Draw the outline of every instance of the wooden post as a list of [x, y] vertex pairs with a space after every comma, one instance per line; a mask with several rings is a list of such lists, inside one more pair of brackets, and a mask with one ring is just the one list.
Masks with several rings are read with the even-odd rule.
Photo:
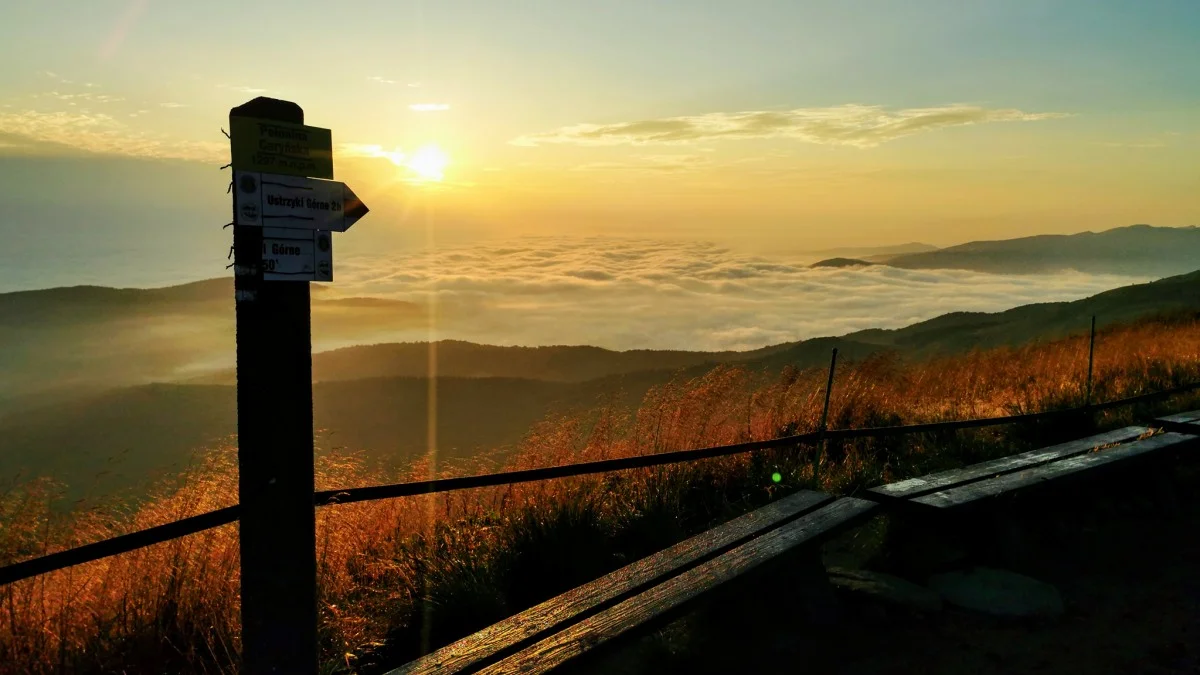
[[1095, 314], [1091, 318], [1088, 369], [1086, 386], [1085, 407], [1091, 407], [1094, 352], [1096, 319]]
[[[827, 426], [827, 420], [830, 402], [831, 391], [834, 378], [838, 349], [833, 347], [825, 392], [823, 409], [820, 421], [819, 432], [822, 436], [826, 430]], [[826, 441], [822, 438], [819, 444], [814, 465], [814, 477], [816, 477], [824, 451]]]
[[[263, 232], [258, 226], [233, 226], [236, 311], [237, 399], [240, 524], [242, 649], [242, 673], [253, 674], [315, 675], [317, 671], [315, 526], [310, 303], [308, 281], [264, 281], [262, 262]], [[303, 124], [303, 111], [296, 103], [260, 97], [230, 110], [230, 116]]]

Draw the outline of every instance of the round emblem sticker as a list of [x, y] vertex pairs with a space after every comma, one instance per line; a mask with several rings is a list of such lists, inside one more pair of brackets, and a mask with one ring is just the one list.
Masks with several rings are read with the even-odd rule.
[[258, 187], [258, 183], [255, 177], [249, 174], [243, 174], [239, 180], [239, 191], [246, 193], [252, 193], [257, 191]]

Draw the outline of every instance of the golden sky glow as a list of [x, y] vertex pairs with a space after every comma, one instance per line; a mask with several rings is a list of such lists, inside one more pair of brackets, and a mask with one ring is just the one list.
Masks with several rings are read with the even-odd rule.
[[[1190, 86], [1200, 74], [1186, 29], [1200, 20], [1195, 4], [1173, 3], [1143, 7], [1112, 1], [962, 3], [922, 0], [902, 4], [877, 1], [851, 11], [843, 3], [750, 1], [671, 10], [628, 0], [612, 0], [601, 17], [583, 3], [541, 1], [519, 8], [484, 2], [367, 2], [353, 6], [349, 32], [290, 44], [268, 39], [282, 4], [217, 2], [202, 12], [179, 5], [131, 0], [96, 0], [68, 16], [31, 2], [13, 9], [1, 30], [0, 171], [19, 173], [47, 157], [111, 158], [216, 165], [226, 162], [227, 144], [219, 134], [229, 108], [261, 94], [302, 104], [308, 123], [333, 129], [338, 174], [372, 205], [375, 233], [412, 227], [405, 219], [432, 213], [439, 231], [494, 237], [525, 233], [629, 234], [704, 239], [782, 250], [921, 241], [942, 245], [973, 239], [1103, 229], [1138, 222], [1180, 226], [1200, 220], [1194, 158], [1200, 149], [1200, 95]], [[323, 18], [333, 5], [306, 0], [285, 5], [294, 14]], [[374, 248], [373, 233], [346, 243]]]

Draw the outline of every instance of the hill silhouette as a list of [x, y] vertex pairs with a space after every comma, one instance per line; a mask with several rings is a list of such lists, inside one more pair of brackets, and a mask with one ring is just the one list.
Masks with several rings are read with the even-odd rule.
[[[226, 277], [164, 288], [128, 289], [82, 286], [0, 294], [0, 413], [28, 404], [30, 396], [76, 396], [114, 387], [168, 380], [181, 380], [233, 364], [235, 323], [232, 279]], [[350, 340], [374, 332], [423, 325], [424, 312], [412, 303], [370, 298], [337, 298], [325, 286], [312, 286], [313, 342]]]
[[[233, 382], [234, 324], [232, 280], [225, 278], [155, 289], [122, 289], [82, 286], [0, 294], [0, 414], [101, 392], [112, 388], [164, 381], [220, 384]], [[976, 242], [940, 250], [921, 244], [858, 250], [855, 260], [876, 261], [883, 254], [900, 267], [959, 267], [989, 271], [1045, 271], [1069, 268], [1157, 277], [1200, 269], [1200, 229], [1135, 226], [1094, 234], [1034, 237], [997, 242]], [[446, 342], [438, 358], [439, 374], [461, 377], [518, 377], [570, 382], [649, 369], [669, 369], [758, 358], [790, 346], [769, 347], [767, 352], [704, 353], [680, 351], [613, 352], [592, 347], [491, 348]], [[313, 286], [313, 347], [319, 351], [343, 345], [381, 342], [380, 337], [428, 325], [423, 307], [409, 302], [369, 297], [340, 297], [334, 288]], [[318, 380], [349, 379], [373, 376], [424, 376], [428, 369], [425, 347], [418, 345], [366, 348], [318, 357], [313, 365]], [[903, 337], [867, 332], [860, 336], [866, 343], [903, 346]], [[974, 322], [970, 315], [957, 315], [933, 325], [937, 332], [957, 322]]]
[[[845, 360], [858, 360], [885, 349], [918, 357], [1057, 337], [1085, 331], [1093, 313], [1101, 326], [1159, 313], [1200, 311], [1200, 271], [1145, 284], [1132, 285], [1073, 302], [1028, 305], [997, 313], [953, 313], [896, 330], [865, 330], [839, 337], [824, 337], [744, 352], [619, 352], [592, 347], [502, 347], [450, 341], [437, 343], [437, 443], [444, 460], [516, 445], [533, 424], [554, 413], [590, 408], [604, 401], [635, 405], [650, 387], [674, 378], [701, 375], [719, 363], [738, 363], [750, 369], [777, 372], [785, 366], [808, 367], [825, 365], [834, 346]], [[70, 400], [24, 399], [21, 406], [0, 415], [0, 438], [5, 439], [5, 452], [0, 454], [0, 474], [52, 475], [71, 486], [71, 496], [106, 495], [142, 485], [149, 476], [175, 473], [195, 449], [225, 442], [236, 432], [235, 388], [231, 384], [144, 384], [77, 395]], [[423, 342], [356, 347], [314, 354], [314, 412], [320, 447], [364, 450], [374, 462], [404, 463], [427, 449], [429, 346]]]
[[837, 257], [819, 261], [810, 265], [813, 268], [839, 268], [863, 266], [870, 266], [878, 263], [869, 262], [865, 260], [854, 258]]
[[1062, 336], [1086, 328], [1091, 316], [1096, 315], [1098, 327], [1136, 319], [1147, 315], [1200, 309], [1200, 271], [1119, 288], [1075, 301], [1026, 305], [996, 313], [954, 312], [896, 330], [871, 329], [848, 334], [844, 338], [858, 342], [906, 350], [922, 355], [1019, 344], [1035, 339], [1045, 339]]
[[908, 269], [963, 269], [983, 272], [1009, 274], [1045, 273], [1071, 269], [1083, 272], [1158, 277], [1181, 274], [1200, 268], [1200, 227], [1158, 227], [1140, 224], [1095, 233], [1087, 232], [1069, 235], [1042, 235], [995, 241], [977, 241], [932, 251], [898, 255], [887, 260], [888, 265]]
[[911, 242], [905, 244], [882, 246], [847, 247], [808, 251], [808, 255], [817, 259], [824, 259], [841, 257], [862, 259], [878, 262], [899, 255], [939, 250], [937, 246], [918, 242]]

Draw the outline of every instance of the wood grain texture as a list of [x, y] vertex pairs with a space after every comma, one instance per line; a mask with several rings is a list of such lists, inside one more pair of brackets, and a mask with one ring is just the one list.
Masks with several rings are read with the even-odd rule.
[[1168, 431], [1183, 433], [1200, 433], [1200, 411], [1193, 411], [1162, 417], [1154, 420], [1155, 424], [1160, 425]]
[[1100, 446], [1134, 440], [1149, 429], [1142, 426], [1131, 426], [1085, 438], [969, 466], [905, 480], [873, 488], [869, 492], [885, 497], [909, 499], [961, 485], [1044, 464], [1065, 458], [1086, 453]]
[[864, 517], [877, 505], [870, 501], [854, 498], [843, 498], [746, 543], [567, 628], [478, 672], [493, 675], [521, 673], [544, 673], [617, 637], [679, 608], [702, 595], [801, 545], [815, 543], [823, 537]]
[[1194, 423], [1200, 423], [1200, 410], [1196, 410], [1158, 418], [1154, 421], [1174, 422], [1183, 424]]
[[1108, 449], [1070, 457], [1024, 470], [917, 497], [912, 502], [939, 508], [950, 508], [1025, 489], [1050, 481], [1136, 458], [1143, 459], [1165, 450], [1177, 449], [1196, 440], [1196, 436], [1173, 433], [1167, 433]]
[[494, 655], [570, 622], [647, 586], [679, 572], [711, 556], [833, 500], [831, 495], [810, 491], [801, 491], [751, 512], [544, 602], [396, 669], [389, 671], [386, 675], [407, 675], [460, 672]]

